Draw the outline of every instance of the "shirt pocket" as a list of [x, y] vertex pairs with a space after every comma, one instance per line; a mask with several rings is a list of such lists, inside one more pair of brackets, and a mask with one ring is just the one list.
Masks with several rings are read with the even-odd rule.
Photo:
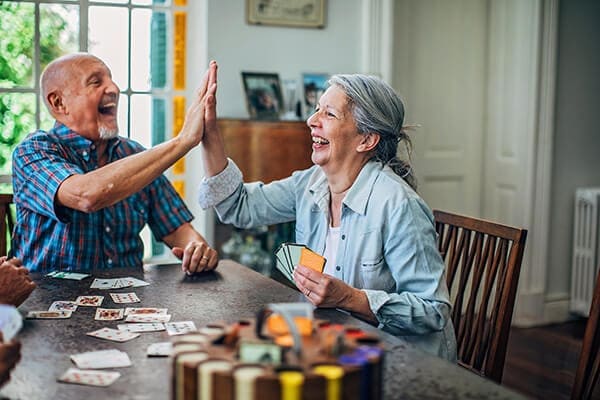
[[358, 259], [360, 274], [360, 279], [363, 289], [382, 290], [388, 292], [393, 290], [395, 283], [388, 265], [384, 257], [382, 235], [380, 229], [379, 228], [368, 229], [363, 233], [359, 235], [360, 249], [358, 253]]

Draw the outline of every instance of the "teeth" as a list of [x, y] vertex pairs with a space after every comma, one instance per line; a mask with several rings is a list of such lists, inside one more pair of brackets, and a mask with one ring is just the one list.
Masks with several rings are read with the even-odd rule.
[[312, 139], [313, 143], [320, 144], [328, 144], [330, 143], [326, 140], [320, 137], [313, 136]]

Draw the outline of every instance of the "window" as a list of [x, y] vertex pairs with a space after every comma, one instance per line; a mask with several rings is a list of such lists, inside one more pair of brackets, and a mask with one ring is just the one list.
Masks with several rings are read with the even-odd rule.
[[[0, 1], [0, 114], [0, 175], [11, 173], [11, 155], [14, 148], [27, 134], [37, 129], [51, 129], [53, 122], [40, 97], [39, 77], [44, 67], [60, 55], [77, 51], [89, 52], [101, 58], [111, 69], [113, 78], [121, 90], [119, 109], [120, 134], [131, 138], [148, 147], [164, 141], [172, 125], [176, 133], [180, 117], [172, 118], [174, 103], [178, 117], [184, 104], [185, 74], [185, 22], [186, 0], [90, 0], [76, 1], [20, 0], [16, 1]], [[153, 246], [153, 255], [162, 252], [162, 246]]]

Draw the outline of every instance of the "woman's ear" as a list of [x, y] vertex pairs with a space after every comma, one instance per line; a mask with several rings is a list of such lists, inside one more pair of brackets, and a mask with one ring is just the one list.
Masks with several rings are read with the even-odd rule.
[[361, 140], [360, 144], [358, 145], [357, 150], [359, 152], [368, 152], [374, 149], [377, 145], [380, 139], [380, 135], [376, 133], [370, 132], [369, 133], [363, 134]]

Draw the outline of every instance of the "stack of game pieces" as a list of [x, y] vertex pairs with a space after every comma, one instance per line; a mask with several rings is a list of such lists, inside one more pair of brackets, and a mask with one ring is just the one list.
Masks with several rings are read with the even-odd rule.
[[[286, 322], [291, 318], [282, 318], [280, 314], [274, 313], [264, 318], [260, 314], [257, 319], [240, 321], [232, 324], [214, 325], [205, 333], [198, 332], [182, 335], [173, 343], [172, 364], [172, 398], [177, 400], [200, 399], [238, 400], [253, 399], [269, 400], [292, 399], [381, 399], [384, 351], [377, 336], [357, 328], [315, 320], [310, 317], [296, 315], [292, 317], [293, 326], [290, 330]], [[293, 329], [299, 334], [301, 342], [300, 350], [296, 351], [293, 340], [289, 340]]]

